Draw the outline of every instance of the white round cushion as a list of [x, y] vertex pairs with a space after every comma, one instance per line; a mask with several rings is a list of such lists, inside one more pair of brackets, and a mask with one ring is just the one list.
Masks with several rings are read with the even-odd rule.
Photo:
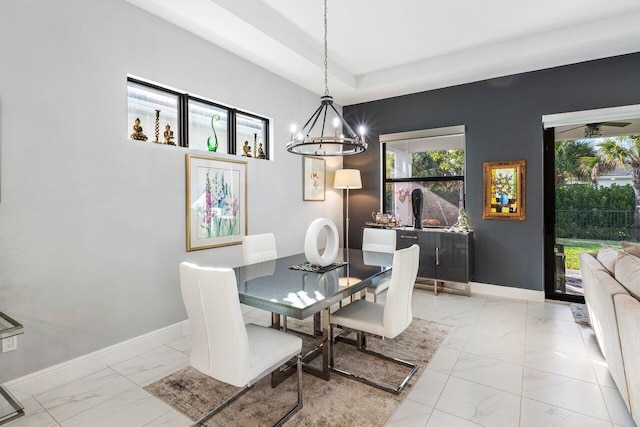
[[[318, 218], [311, 223], [306, 233], [304, 246], [306, 259], [310, 264], [323, 267], [333, 263], [337, 256], [339, 245], [339, 239], [337, 227], [329, 218]], [[321, 256], [318, 248], [318, 236], [323, 229], [326, 229], [327, 235], [326, 248]]]

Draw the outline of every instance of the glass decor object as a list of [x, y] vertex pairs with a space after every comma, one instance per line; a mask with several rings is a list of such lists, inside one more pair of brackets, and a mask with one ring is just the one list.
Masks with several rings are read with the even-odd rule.
[[[255, 116], [238, 112], [236, 114], [236, 153], [241, 156], [248, 157], [265, 158], [269, 158], [269, 154], [264, 148], [268, 146], [267, 142], [268, 128], [268, 120]], [[260, 156], [260, 144], [262, 144], [264, 157]]]
[[[167, 143], [163, 134], [168, 125], [170, 129], [178, 130], [178, 103], [179, 95], [165, 90], [161, 90], [132, 81], [127, 81], [128, 112], [128, 138], [140, 141], [150, 141], [162, 144]], [[176, 132], [170, 141], [175, 145], [180, 145]]]
[[188, 140], [190, 148], [213, 152], [228, 153], [229, 110], [219, 106], [190, 98], [188, 102], [188, 109], [189, 113], [188, 118], [189, 127]]

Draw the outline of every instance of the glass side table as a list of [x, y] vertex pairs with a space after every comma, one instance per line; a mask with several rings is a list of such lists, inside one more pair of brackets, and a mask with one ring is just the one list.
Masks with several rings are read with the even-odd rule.
[[[4, 386], [0, 385], [0, 426], [24, 415], [24, 407]], [[1, 312], [0, 313], [0, 339], [12, 337], [23, 333], [23, 326], [8, 316]]]

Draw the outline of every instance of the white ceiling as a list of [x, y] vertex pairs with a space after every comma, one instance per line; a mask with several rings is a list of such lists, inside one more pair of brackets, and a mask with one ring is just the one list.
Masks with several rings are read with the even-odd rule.
[[[329, 90], [339, 104], [345, 105], [589, 60], [640, 51], [640, 0], [492, 0], [488, 1], [466, 0], [435, 1], [417, 0], [328, 0]], [[323, 0], [126, 0], [131, 3], [304, 87], [320, 95], [324, 93], [323, 64]]]

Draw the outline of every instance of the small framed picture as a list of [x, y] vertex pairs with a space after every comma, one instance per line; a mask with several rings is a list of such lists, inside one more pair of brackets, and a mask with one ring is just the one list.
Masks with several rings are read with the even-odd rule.
[[519, 161], [491, 162], [483, 162], [483, 219], [526, 220], [525, 197], [526, 169], [526, 163], [523, 159]]
[[242, 238], [247, 232], [247, 187], [246, 162], [186, 154], [186, 250], [191, 251], [238, 244], [242, 244]]
[[308, 157], [303, 157], [303, 201], [325, 201], [326, 170], [326, 162], [324, 158]]

